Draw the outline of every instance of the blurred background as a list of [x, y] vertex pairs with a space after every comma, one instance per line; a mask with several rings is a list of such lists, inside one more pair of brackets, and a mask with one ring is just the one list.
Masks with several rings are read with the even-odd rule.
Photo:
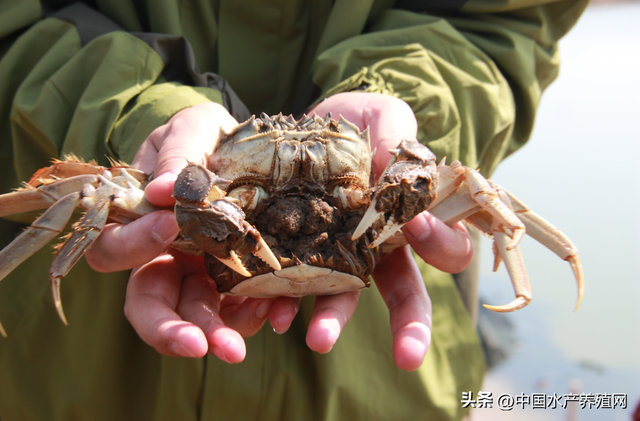
[[[543, 96], [533, 136], [528, 145], [502, 163], [492, 178], [568, 235], [579, 249], [586, 278], [585, 296], [579, 311], [574, 313], [576, 285], [569, 265], [528, 237], [521, 244], [533, 290], [533, 300], [529, 307], [512, 314], [480, 314], [479, 319], [489, 346], [495, 347], [492, 357], [495, 364], [486, 377], [482, 391], [492, 392], [495, 408], [473, 410], [471, 421], [500, 420], [560, 420], [565, 421], [630, 420], [640, 395], [640, 243], [640, 2], [594, 1], [572, 32], [560, 43], [562, 62], [560, 75]], [[507, 412], [496, 408], [495, 401], [503, 392], [513, 395], [539, 393], [564, 395], [570, 393], [626, 393], [628, 409], [537, 409], [517, 407]], [[485, 238], [482, 246], [480, 295], [483, 303], [506, 304], [514, 297], [504, 265], [497, 273], [492, 272], [491, 242]]]

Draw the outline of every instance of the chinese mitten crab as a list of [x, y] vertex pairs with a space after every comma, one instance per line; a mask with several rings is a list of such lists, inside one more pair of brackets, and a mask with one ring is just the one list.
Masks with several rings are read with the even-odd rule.
[[[227, 134], [223, 132], [206, 166], [188, 164], [178, 177], [174, 190], [176, 217], [182, 234], [172, 245], [184, 252], [203, 256], [207, 270], [222, 293], [256, 297], [322, 295], [361, 289], [369, 285], [369, 276], [385, 251], [406, 243], [399, 228], [426, 209], [449, 225], [464, 220], [494, 237], [495, 266], [504, 261], [513, 283], [517, 299], [505, 306], [486, 306], [497, 311], [512, 311], [526, 306], [531, 298], [530, 285], [517, 244], [526, 232], [571, 264], [578, 283], [579, 303], [583, 290], [583, 275], [576, 249], [566, 236], [526, 207], [505, 190], [458, 162], [436, 165], [434, 154], [419, 142], [404, 140], [392, 152], [392, 157], [376, 184], [372, 185], [371, 163], [372, 155], [368, 132], [343, 119], [306, 115], [298, 120], [280, 115], [271, 117], [264, 114], [259, 118], [252, 117]], [[77, 206], [87, 210], [58, 249], [50, 270], [52, 292], [58, 313], [66, 324], [59, 293], [60, 281], [99, 235], [107, 221], [126, 223], [157, 209], [143, 198], [147, 175], [120, 163], [104, 168], [69, 157], [37, 172], [21, 190], [0, 196], [0, 216], [46, 208], [50, 208], [0, 253], [0, 279], [61, 232]]]

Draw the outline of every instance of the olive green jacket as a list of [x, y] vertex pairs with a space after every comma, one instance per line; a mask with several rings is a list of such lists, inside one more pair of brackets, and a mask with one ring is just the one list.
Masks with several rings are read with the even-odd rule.
[[[146, 136], [179, 110], [208, 100], [224, 104], [239, 121], [254, 113], [300, 113], [322, 98], [344, 91], [379, 92], [399, 97], [413, 108], [419, 123], [419, 138], [437, 154], [492, 173], [499, 161], [528, 141], [541, 92], [558, 75], [557, 40], [572, 27], [588, 1], [502, 0], [301, 0], [297, 1], [203, 0], [92, 0], [66, 6], [71, 1], [0, 0], [0, 192], [10, 191], [51, 160], [69, 152], [108, 165], [106, 154], [129, 162]], [[128, 273], [97, 274], [81, 261], [63, 281], [62, 294], [69, 327], [57, 320], [47, 284], [50, 250], [42, 250], [0, 283], [0, 317], [10, 337], [0, 340], [0, 420], [86, 420], [344, 420], [459, 419], [468, 411], [461, 406], [461, 392], [479, 390], [485, 368], [477, 336], [450, 277], [423, 264], [426, 285], [433, 302], [433, 342], [420, 370], [406, 373], [394, 367], [388, 312], [376, 288], [363, 292], [356, 313], [332, 351], [325, 356], [308, 351], [304, 340], [314, 298], [306, 298], [289, 332], [279, 336], [266, 327], [247, 341], [248, 355], [243, 363], [231, 366], [211, 357], [196, 359], [162, 357], [141, 341], [127, 322], [122, 311]], [[24, 215], [13, 218], [26, 223], [32, 216]]]

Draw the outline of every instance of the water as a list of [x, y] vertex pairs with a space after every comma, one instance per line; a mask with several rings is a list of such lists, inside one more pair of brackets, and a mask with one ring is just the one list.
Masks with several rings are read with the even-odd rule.
[[[560, 44], [563, 62], [560, 78], [545, 92], [531, 142], [500, 166], [492, 178], [567, 234], [579, 249], [586, 277], [585, 297], [579, 312], [573, 313], [577, 291], [569, 265], [530, 238], [521, 245], [532, 283], [533, 301], [528, 308], [506, 316], [515, 324], [518, 352], [488, 375], [482, 390], [493, 392], [494, 398], [503, 393], [518, 394], [542, 393], [562, 395], [569, 392], [570, 384], [582, 393], [627, 393], [628, 410], [578, 409], [576, 420], [628, 420], [640, 396], [640, 268], [640, 165], [640, 83], [640, 4], [628, 4], [591, 7], [573, 30]], [[514, 299], [506, 271], [491, 272], [490, 242], [485, 240], [482, 249], [481, 295], [492, 304], [505, 304]], [[561, 409], [516, 409], [506, 412], [495, 409], [476, 409], [471, 420], [568, 420], [568, 411]]]

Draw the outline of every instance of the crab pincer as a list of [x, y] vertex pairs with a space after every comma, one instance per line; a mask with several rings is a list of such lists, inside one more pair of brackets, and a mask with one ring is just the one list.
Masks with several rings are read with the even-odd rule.
[[352, 240], [356, 240], [382, 216], [384, 220], [384, 227], [375, 240], [369, 247], [371, 248], [379, 246], [399, 230], [404, 225], [427, 208], [435, 198], [438, 180], [435, 162], [436, 157], [431, 151], [416, 141], [402, 140], [396, 149], [390, 150], [392, 157], [383, 173], [375, 186], [371, 204], [352, 236]]
[[176, 202], [176, 218], [181, 228], [182, 237], [194, 243], [197, 248], [211, 255], [236, 272], [246, 277], [252, 277], [251, 273], [245, 268], [238, 256], [250, 253], [258, 257], [275, 270], [281, 270], [280, 263], [255, 228], [245, 220], [245, 215], [242, 209], [233, 199], [226, 197], [225, 188], [232, 182], [217, 176], [203, 166], [191, 163], [183, 169], [177, 178], [173, 193]]

